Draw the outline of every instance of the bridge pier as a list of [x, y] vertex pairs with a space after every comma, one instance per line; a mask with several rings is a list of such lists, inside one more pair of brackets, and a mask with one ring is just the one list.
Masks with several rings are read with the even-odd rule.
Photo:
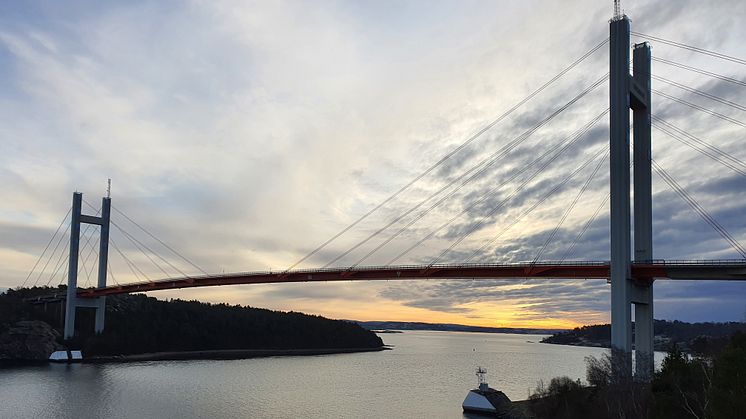
[[65, 310], [64, 328], [63, 339], [70, 339], [74, 337], [76, 311], [77, 307], [87, 307], [96, 309], [95, 322], [95, 330], [97, 334], [104, 330], [105, 322], [105, 297], [88, 298], [84, 299], [77, 297], [77, 282], [79, 255], [80, 229], [81, 223], [100, 225], [100, 240], [97, 287], [106, 288], [106, 283], [108, 260], [108, 248], [111, 200], [108, 196], [102, 199], [101, 217], [82, 214], [82, 194], [76, 191], [73, 195], [72, 208], [68, 280]]
[[613, 17], [610, 23], [610, 225], [611, 251], [610, 270], [611, 292], [611, 342], [616, 357], [623, 357], [614, 361], [621, 374], [631, 374], [632, 330], [632, 303], [635, 307], [635, 326], [636, 370], [639, 379], [648, 380], [652, 375], [654, 365], [653, 356], [653, 301], [652, 282], [634, 280], [631, 275], [630, 149], [630, 125], [629, 110], [633, 109], [634, 149], [634, 261], [652, 260], [651, 126], [650, 99], [651, 95], [650, 72], [651, 49], [647, 43], [635, 45], [633, 60], [634, 77], [629, 74], [630, 48], [630, 21], [625, 15]]

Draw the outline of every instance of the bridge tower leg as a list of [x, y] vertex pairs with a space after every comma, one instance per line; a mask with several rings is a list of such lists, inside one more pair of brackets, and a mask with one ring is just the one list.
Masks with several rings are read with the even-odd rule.
[[652, 372], [653, 316], [653, 299], [651, 285], [632, 280], [631, 275], [630, 154], [630, 126], [629, 109], [633, 109], [635, 145], [634, 156], [634, 169], [635, 261], [652, 260], [652, 231], [650, 147], [650, 47], [646, 44], [636, 45], [634, 55], [634, 77], [630, 76], [629, 68], [630, 44], [630, 21], [625, 15], [613, 17], [610, 23], [610, 225], [611, 251], [610, 273], [611, 287], [611, 344], [617, 358], [614, 363], [621, 374], [631, 374], [632, 331], [631, 304], [635, 304], [637, 367], [638, 377], [647, 380]]
[[[633, 150], [634, 172], [633, 182], [634, 186], [634, 261], [641, 262], [653, 260], [652, 231], [652, 191], [651, 168], [651, 49], [647, 42], [634, 45], [633, 54], [632, 104], [633, 115], [634, 151]], [[653, 290], [652, 278], [645, 278], [646, 283], [632, 282], [635, 291], [632, 295], [635, 306], [635, 327], [636, 373], [641, 380], [650, 380], [654, 371]]]
[[105, 318], [105, 297], [98, 297], [94, 299], [82, 299], [77, 297], [77, 280], [79, 256], [80, 230], [81, 223], [100, 225], [100, 241], [98, 275], [97, 287], [101, 288], [106, 286], [106, 282], [108, 262], [108, 248], [111, 200], [108, 196], [102, 199], [101, 217], [82, 214], [82, 194], [76, 191], [73, 195], [72, 208], [68, 280], [65, 312], [64, 331], [64, 339], [71, 339], [74, 335], [76, 311], [77, 307], [88, 307], [96, 309], [95, 324], [95, 330], [98, 334], [103, 331]]

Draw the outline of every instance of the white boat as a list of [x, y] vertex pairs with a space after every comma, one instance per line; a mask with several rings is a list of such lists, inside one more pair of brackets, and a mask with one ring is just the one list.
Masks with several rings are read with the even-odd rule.
[[470, 390], [462, 404], [463, 411], [466, 412], [486, 414], [493, 416], [499, 416], [508, 415], [511, 408], [511, 401], [503, 392], [490, 388], [485, 379], [486, 370], [478, 366], [476, 373], [478, 380], [478, 388]]
[[76, 351], [56, 351], [51, 354], [49, 358], [49, 362], [77, 362], [82, 360], [82, 354], [80, 350]]

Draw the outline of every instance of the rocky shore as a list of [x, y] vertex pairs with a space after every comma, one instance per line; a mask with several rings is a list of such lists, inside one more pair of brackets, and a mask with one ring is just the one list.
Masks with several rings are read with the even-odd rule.
[[46, 361], [53, 352], [66, 349], [57, 341], [61, 337], [58, 332], [45, 322], [36, 320], [26, 320], [13, 323], [10, 328], [0, 335], [0, 361]]

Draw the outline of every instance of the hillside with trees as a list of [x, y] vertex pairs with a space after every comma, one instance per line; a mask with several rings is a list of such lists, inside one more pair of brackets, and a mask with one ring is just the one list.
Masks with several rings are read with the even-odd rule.
[[[712, 322], [692, 323], [677, 321], [654, 320], [655, 350], [666, 351], [674, 344], [681, 350], [686, 352], [701, 353], [724, 347], [735, 332], [746, 332], [746, 323], [737, 322], [717, 323]], [[557, 333], [544, 339], [540, 342], [547, 343], [581, 346], [610, 347], [611, 328], [609, 324], [603, 324], [578, 327], [572, 330]]]
[[[121, 295], [107, 297], [105, 331], [97, 336], [93, 332], [93, 310], [79, 309], [76, 329], [82, 331], [67, 347], [83, 348], [84, 356], [105, 356], [177, 351], [200, 351], [242, 349], [327, 349], [382, 348], [383, 342], [377, 335], [353, 323], [294, 312], [282, 312], [244, 306], [177, 300], [165, 301], [143, 295]], [[9, 290], [0, 295], [0, 337], [20, 321], [34, 320], [48, 323], [59, 334], [62, 328], [62, 316], [61, 303], [31, 304], [29, 298], [64, 291], [62, 287]]]
[[684, 354], [675, 346], [671, 349], [650, 382], [638, 381], [624, 367], [625, 362], [617, 363], [614, 356], [605, 353], [601, 358], [587, 357], [587, 385], [566, 377], [554, 377], [547, 386], [540, 382], [528, 401], [529, 418], [580, 418], [591, 417], [600, 419], [631, 418], [649, 418], [658, 419], [681, 418], [743, 419], [746, 408], [746, 333], [736, 332], [725, 340], [725, 345], [707, 348], [706, 354], [692, 356]]

